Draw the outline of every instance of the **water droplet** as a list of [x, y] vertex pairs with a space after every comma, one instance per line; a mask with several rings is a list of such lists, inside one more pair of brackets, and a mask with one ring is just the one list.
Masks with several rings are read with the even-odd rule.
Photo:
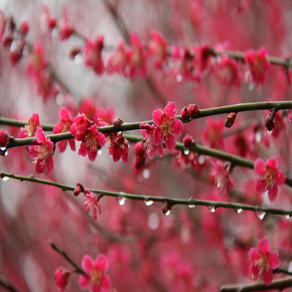
[[236, 212], [239, 214], [244, 212], [244, 210], [240, 208], [241, 209], [237, 209]]
[[7, 156], [8, 154], [8, 150], [6, 150], [4, 154], [4, 156]]
[[284, 215], [284, 216], [286, 219], [290, 219], [292, 215], [286, 214], [288, 215]]
[[145, 202], [146, 207], [147, 206], [151, 206], [154, 202], [153, 200], [149, 199], [148, 198]]
[[[118, 200], [119, 205], [121, 205], [121, 206], [125, 204], [126, 200], [126, 198], [124, 197], [117, 197], [117, 202]], [[126, 193], [123, 192], [118, 193], [122, 195]]]
[[165, 216], [169, 216], [171, 212], [170, 208], [169, 210], [167, 210], [164, 214]]
[[0, 150], [4, 152], [4, 150], [5, 152], [7, 148], [4, 146], [5, 147], [0, 147]]
[[210, 206], [208, 207], [211, 213], [213, 213], [218, 209], [214, 206]]
[[257, 131], [255, 135], [255, 140], [258, 144], [261, 140], [262, 138], [262, 135], [260, 131]]
[[266, 212], [257, 211], [256, 214], [256, 215], [260, 221], [261, 220], [264, 219], [264, 218], [266, 214]]
[[100, 148], [98, 151], [98, 155], [101, 155], [102, 154], [102, 150]]
[[176, 77], [176, 80], [179, 84], [182, 80], [182, 75], [180, 74], [179, 73]]
[[23, 49], [23, 56], [24, 56], [28, 55], [29, 51], [29, 49], [27, 45], [25, 45]]
[[150, 177], [150, 173], [148, 169], [144, 169], [143, 171], [143, 175], [144, 179], [148, 179]]
[[195, 204], [189, 204], [188, 207], [191, 208], [195, 208]]
[[187, 155], [190, 153], [190, 149], [186, 148], [184, 148], [184, 154]]
[[74, 58], [74, 62], [77, 66], [78, 65], [81, 63], [82, 59], [82, 58], [81, 54], [77, 54]]
[[2, 178], [3, 181], [8, 181], [9, 179], [9, 177], [5, 176], [3, 177]]
[[250, 83], [248, 88], [249, 88], [250, 91], [252, 91], [254, 87], [254, 83]]
[[17, 41], [15, 40], [13, 40], [10, 46], [10, 52], [13, 52], [16, 48], [17, 45]]

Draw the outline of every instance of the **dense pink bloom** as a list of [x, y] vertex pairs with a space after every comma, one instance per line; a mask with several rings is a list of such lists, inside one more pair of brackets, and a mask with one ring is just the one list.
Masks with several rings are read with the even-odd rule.
[[231, 177], [230, 178], [230, 174], [227, 170], [227, 169], [226, 165], [225, 167], [222, 161], [218, 160], [217, 159], [216, 163], [212, 162], [211, 163], [213, 166], [214, 167], [211, 174], [212, 179], [214, 183], [217, 187], [220, 192], [224, 194], [228, 195], [229, 193], [230, 188], [233, 188], [233, 181]]
[[141, 123], [140, 127], [141, 129], [142, 134], [144, 138], [143, 141], [143, 145], [150, 159], [153, 159], [156, 151], [157, 150], [161, 159], [163, 156], [163, 148], [161, 144], [156, 146], [154, 145], [153, 140], [153, 134], [155, 127], [154, 125], [144, 124], [146, 123]]
[[70, 274], [67, 272], [59, 268], [55, 270], [54, 277], [56, 284], [56, 285], [58, 288], [58, 292], [64, 292], [68, 282], [68, 278]]
[[249, 270], [252, 278], [256, 280], [260, 277], [267, 286], [271, 285], [273, 278], [273, 270], [278, 268], [280, 266], [279, 255], [277, 251], [271, 251], [270, 243], [267, 238], [262, 238], [258, 244], [258, 250], [254, 248], [251, 248], [248, 255], [251, 263]]
[[[60, 107], [59, 114], [60, 121], [54, 126], [53, 133], [54, 134], [62, 133], [70, 131], [70, 128], [72, 124], [72, 119], [70, 113], [65, 109]], [[67, 140], [59, 141], [57, 145], [58, 147], [59, 152], [61, 153], [65, 151], [69, 141], [70, 148], [74, 151], [75, 151], [75, 139], [69, 139], [71, 140]]]
[[262, 85], [266, 82], [267, 71], [271, 69], [271, 65], [267, 58], [268, 53], [267, 52], [266, 48], [263, 47], [259, 49], [257, 53], [252, 50], [248, 50], [245, 54], [245, 60], [249, 68], [250, 77], [250, 81], [256, 83], [257, 87], [260, 89]]
[[75, 29], [74, 30], [74, 26], [69, 20], [68, 9], [65, 5], [63, 8], [63, 18], [59, 21], [58, 25], [59, 31], [59, 36], [61, 41], [66, 40], [71, 36]]
[[103, 133], [99, 132], [96, 124], [92, 124], [86, 131], [86, 134], [82, 140], [78, 154], [84, 157], [84, 156], [88, 155], [88, 157], [90, 161], [94, 161], [96, 159], [97, 153], [100, 148], [105, 145], [106, 141], [105, 135]]
[[84, 191], [84, 195], [86, 196], [88, 200], [84, 203], [84, 207], [86, 211], [87, 210], [90, 216], [92, 216], [95, 221], [97, 221], [97, 211], [98, 213], [98, 210], [101, 215], [101, 210], [98, 198], [91, 192], [89, 190], [85, 189]]
[[34, 137], [37, 127], [41, 126], [40, 125], [39, 116], [40, 115], [33, 113], [31, 117], [28, 120], [28, 125], [27, 125], [23, 128], [22, 128], [18, 134], [18, 138]]
[[256, 173], [262, 177], [256, 181], [255, 188], [255, 192], [261, 194], [266, 193], [264, 192], [268, 191], [268, 195], [271, 202], [272, 202], [276, 199], [278, 192], [278, 186], [280, 186], [284, 185], [285, 181], [285, 177], [283, 172], [277, 169], [278, 165], [277, 166], [277, 161], [273, 158], [268, 158], [266, 165], [265, 162], [261, 159], [257, 159], [254, 164], [254, 168]]
[[104, 38], [102, 35], [98, 35], [95, 41], [93, 41], [89, 38], [86, 38], [86, 43], [83, 49], [84, 58], [84, 62], [85, 66], [91, 67], [95, 72], [98, 76], [102, 74], [104, 70], [104, 66], [102, 57], [102, 53]]
[[161, 145], [163, 141], [164, 141], [168, 150], [172, 152], [175, 148], [176, 144], [174, 136], [180, 136], [184, 128], [183, 124], [181, 120], [176, 119], [177, 111], [176, 106], [174, 102], [169, 102], [165, 107], [164, 111], [160, 109], [154, 110], [152, 114], [154, 125], [155, 123], [156, 127], [153, 132], [153, 145], [157, 146]]
[[34, 159], [34, 163], [36, 171], [39, 174], [45, 172], [46, 167], [48, 172], [49, 173], [47, 174], [51, 176], [53, 171], [54, 164], [53, 159], [54, 147], [54, 143], [50, 140], [51, 139], [46, 137], [42, 129], [43, 128], [37, 127], [36, 134], [35, 132], [36, 140], [37, 141], [34, 140], [29, 147], [29, 156]]
[[82, 290], [90, 290], [90, 292], [108, 292], [111, 286], [110, 278], [105, 273], [108, 268], [108, 261], [105, 255], [99, 254], [94, 262], [89, 255], [85, 255], [82, 260], [81, 264], [82, 268], [86, 274], [80, 276], [79, 281], [79, 285]]
[[123, 43], [121, 42], [118, 43], [118, 48], [113, 52], [112, 53], [109, 58], [108, 61], [106, 68], [107, 72], [110, 74], [115, 73], [119, 73], [125, 76], [126, 76], [125, 69], [127, 65], [127, 55], [126, 50]]
[[111, 143], [109, 149], [108, 147], [108, 152], [112, 157], [114, 162], [116, 162], [120, 160], [122, 158], [124, 163], [128, 163], [129, 159], [128, 155], [129, 151], [129, 143], [127, 139], [122, 136], [122, 133], [112, 133], [111, 136]]
[[70, 131], [73, 137], [78, 141], [82, 141], [85, 137], [86, 136], [88, 127], [91, 125], [90, 120], [83, 114], [78, 114], [75, 118], [73, 123], [70, 128]]
[[149, 43], [148, 49], [149, 47], [149, 52], [153, 59], [154, 65], [156, 67], [159, 69], [162, 69], [163, 65], [163, 64], [167, 62], [168, 55], [167, 50], [167, 43], [166, 39], [162, 36], [156, 31], [152, 31], [151, 35], [152, 39]]

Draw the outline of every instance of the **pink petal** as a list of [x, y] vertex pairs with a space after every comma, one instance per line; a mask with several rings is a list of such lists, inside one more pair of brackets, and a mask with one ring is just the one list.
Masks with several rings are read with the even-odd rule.
[[100, 286], [95, 284], [91, 289], [90, 292], [101, 292], [101, 287]]
[[109, 289], [111, 287], [111, 283], [109, 277], [106, 275], [105, 275], [101, 278], [100, 282], [100, 286], [105, 289]]
[[81, 263], [82, 269], [87, 273], [91, 273], [93, 271], [94, 267], [94, 263], [92, 259], [89, 255], [84, 255], [84, 256]]
[[49, 155], [48, 158], [47, 163], [47, 167], [48, 175], [51, 176], [52, 176], [54, 166], [53, 155]]
[[103, 255], [101, 254], [96, 258], [95, 262], [95, 265], [99, 271], [103, 272], [103, 274], [106, 270], [107, 272], [108, 266], [108, 262], [107, 258]]
[[270, 265], [272, 270], [276, 269], [280, 266], [279, 255], [278, 251], [274, 251], [270, 252], [269, 260], [268, 261]]
[[88, 151], [88, 149], [86, 147], [84, 142], [82, 142], [79, 149], [78, 154], [79, 155], [83, 156], [84, 157], [85, 157]]
[[90, 289], [91, 285], [91, 277], [90, 277], [87, 275], [81, 275], [79, 278], [79, 285], [81, 289], [86, 290]]
[[267, 184], [266, 180], [257, 180], [255, 186], [255, 191], [256, 193], [261, 194], [265, 193], [265, 192], [267, 189]]
[[252, 262], [254, 262], [258, 260], [259, 259], [259, 255], [257, 250], [255, 248], [251, 248], [248, 254], [249, 260]]
[[171, 118], [175, 118], [177, 114], [177, 108], [174, 102], [169, 102], [165, 107], [164, 112], [167, 118], [168, 121]]
[[60, 141], [57, 143], [58, 149], [59, 152], [62, 153], [66, 150], [68, 142], [67, 140], [63, 140], [65, 141]]
[[266, 165], [264, 161], [262, 159], [258, 158], [258, 160], [257, 158], [254, 164], [254, 168], [255, 172], [259, 175], [262, 175], [266, 173]]
[[176, 119], [175, 121], [174, 119], [174, 122], [172, 126], [172, 134], [177, 137], [178, 136], [180, 136], [184, 128], [184, 126], [181, 120]]
[[101, 146], [104, 146], [106, 143], [106, 139], [104, 134], [100, 132], [98, 132], [97, 135], [98, 144]]
[[149, 158], [152, 159], [154, 158], [156, 149], [155, 150], [155, 146], [151, 146], [153, 147], [149, 148], [148, 155]]
[[278, 165], [276, 160], [273, 158], [269, 158], [267, 161], [266, 165], [272, 168], [273, 169], [277, 169]]
[[76, 149], [75, 143], [75, 139], [70, 139], [69, 142], [70, 147], [72, 151], [75, 151]]
[[263, 238], [259, 241], [258, 246], [258, 248], [259, 252], [263, 254], [264, 256], [267, 253], [269, 253], [271, 249], [269, 241], [267, 238]]
[[61, 122], [57, 122], [55, 126], [54, 125], [53, 134], [56, 134], [61, 133], [62, 127], [62, 126]]
[[163, 140], [162, 141], [163, 137], [163, 132], [160, 128], [156, 127], [153, 132], [153, 143], [156, 147], [157, 146], [161, 145]]
[[277, 183], [277, 185], [281, 186], [284, 185], [285, 181], [286, 180], [283, 172], [278, 170], [276, 174], [275, 179]]
[[260, 269], [259, 271], [259, 266], [255, 266], [255, 265], [256, 264], [252, 263], [249, 268], [249, 271], [252, 276], [254, 280], [257, 280], [259, 275]]
[[66, 109], [62, 108], [60, 108], [59, 112], [59, 116], [60, 120], [62, 120], [66, 122], [70, 120], [71, 119], [70, 114]]
[[165, 144], [167, 149], [171, 152], [173, 152], [175, 148], [176, 144], [175, 137], [173, 135], [169, 134], [167, 134], [167, 135], [164, 139]]
[[163, 111], [160, 109], [156, 109], [158, 110], [154, 110], [152, 114], [152, 116], [154, 124], [158, 126], [162, 124], [163, 122]]
[[89, 160], [93, 162], [93, 160], [94, 162], [97, 156], [97, 151], [88, 151], [88, 156]]
[[122, 153], [122, 158], [124, 163], [128, 163], [129, 161], [129, 154], [128, 156], [129, 151], [129, 147], [125, 147]]
[[45, 143], [46, 142], [46, 138], [42, 128], [38, 127], [37, 128], [35, 135], [37, 139], [37, 142], [41, 143]]
[[163, 148], [160, 144], [158, 147], [157, 145], [157, 149], [160, 157], [161, 159], [164, 155]]
[[278, 188], [276, 184], [275, 184], [269, 188], [268, 193], [269, 198], [271, 202], [275, 201], [276, 198], [278, 193]]
[[264, 283], [266, 286], [270, 286], [273, 279], [273, 274], [272, 269], [266, 270], [268, 269], [264, 269], [261, 275]]

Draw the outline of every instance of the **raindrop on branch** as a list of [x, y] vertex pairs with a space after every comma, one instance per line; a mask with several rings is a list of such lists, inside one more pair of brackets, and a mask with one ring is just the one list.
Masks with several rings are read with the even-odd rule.
[[218, 209], [214, 206], [208, 206], [209, 209], [211, 213], [213, 213]]
[[5, 176], [3, 178], [2, 176], [2, 181], [8, 181], [9, 179], [9, 177]]
[[153, 200], [149, 199], [148, 198], [145, 202], [146, 207], [147, 206], [151, 206], [154, 202]]
[[263, 220], [266, 214], [266, 212], [257, 211], [256, 213], [256, 217], [257, 216], [259, 220]]

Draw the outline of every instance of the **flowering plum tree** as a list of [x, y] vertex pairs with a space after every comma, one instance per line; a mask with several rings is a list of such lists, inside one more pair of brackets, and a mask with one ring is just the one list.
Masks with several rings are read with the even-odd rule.
[[154, 291], [292, 291], [291, 253], [292, 249], [292, 144], [291, 57], [290, 40], [292, 5], [290, 1], [212, 0], [159, 1], [125, 0], [80, 1], [76, 0], [49, 1], [1, 0], [0, 5], [0, 179], [0, 286], [6, 291], [89, 291], [93, 292]]

